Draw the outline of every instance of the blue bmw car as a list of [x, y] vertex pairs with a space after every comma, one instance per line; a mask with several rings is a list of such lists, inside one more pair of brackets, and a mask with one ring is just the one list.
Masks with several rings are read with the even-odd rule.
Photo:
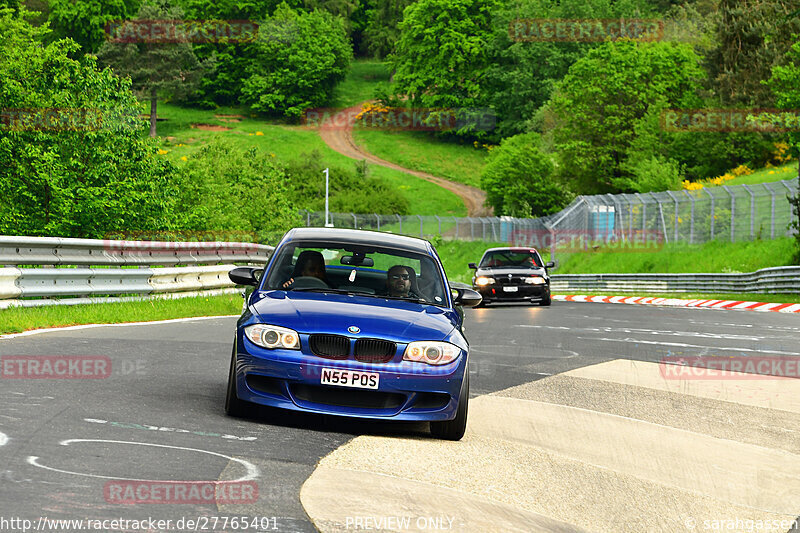
[[231, 362], [225, 408], [230, 416], [245, 416], [251, 403], [293, 410], [362, 418], [405, 421], [429, 421], [432, 434], [443, 439], [459, 440], [466, 428], [469, 393], [468, 343], [462, 332], [463, 314], [459, 306], [475, 306], [481, 302], [480, 294], [468, 288], [450, 288], [435, 248], [426, 240], [377, 232], [327, 228], [295, 228], [284, 236], [264, 270], [244, 266], [231, 271], [229, 277], [237, 284], [254, 286], [238, 324]]

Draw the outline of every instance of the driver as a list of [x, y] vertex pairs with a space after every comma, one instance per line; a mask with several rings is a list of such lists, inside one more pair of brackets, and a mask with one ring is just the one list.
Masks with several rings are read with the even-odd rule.
[[418, 291], [416, 285], [416, 276], [413, 268], [402, 265], [394, 265], [387, 272], [387, 279], [388, 295], [394, 297], [409, 297], [418, 298]]
[[320, 252], [312, 250], [305, 250], [300, 253], [295, 264], [291, 277], [283, 284], [283, 288], [288, 288], [294, 283], [295, 278], [304, 277], [316, 277], [330, 286], [329, 282], [326, 275], [324, 257]]

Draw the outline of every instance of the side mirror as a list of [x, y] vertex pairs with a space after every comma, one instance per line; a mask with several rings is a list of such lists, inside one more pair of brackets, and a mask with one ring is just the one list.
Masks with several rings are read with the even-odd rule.
[[470, 307], [474, 307], [480, 304], [482, 300], [482, 296], [476, 291], [470, 288], [451, 287], [451, 290], [455, 293], [454, 298], [454, 304], [458, 306]]
[[545, 267], [549, 269], [550, 268], [555, 268], [555, 263], [552, 261], [545, 263]]
[[472, 262], [468, 264], [468, 267], [471, 269], [477, 270], [478, 267], [477, 266], [475, 263]]
[[263, 269], [248, 267], [238, 267], [229, 271], [228, 275], [231, 281], [238, 285], [246, 285], [257, 286], [261, 277], [263, 274]]

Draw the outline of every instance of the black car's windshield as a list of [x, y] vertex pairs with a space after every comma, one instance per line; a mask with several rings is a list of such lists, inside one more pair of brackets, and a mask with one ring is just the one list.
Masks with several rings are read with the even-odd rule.
[[502, 250], [498, 251], [487, 252], [483, 257], [479, 265], [482, 268], [488, 267], [495, 268], [509, 267], [518, 268], [541, 268], [543, 265], [538, 253], [532, 250], [525, 250], [521, 251], [515, 250]]
[[277, 252], [262, 289], [313, 292], [348, 293], [387, 298], [408, 300], [442, 306], [447, 304], [443, 274], [434, 259], [422, 254], [388, 248], [334, 243], [298, 242], [286, 246]]

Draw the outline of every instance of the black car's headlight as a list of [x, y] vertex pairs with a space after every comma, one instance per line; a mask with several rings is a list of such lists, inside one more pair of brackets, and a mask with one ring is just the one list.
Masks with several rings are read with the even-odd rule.
[[246, 327], [244, 331], [247, 338], [255, 344], [262, 347], [272, 349], [276, 348], [291, 349], [300, 349], [299, 336], [297, 332], [291, 329], [282, 327], [264, 324], [255, 324]]
[[495, 279], [491, 277], [484, 276], [480, 276], [475, 279], [475, 284], [479, 286], [484, 286], [495, 283]]
[[540, 285], [546, 283], [546, 281], [543, 277], [537, 276], [532, 276], [534, 277], [529, 277], [525, 279], [525, 283], [530, 284]]
[[415, 362], [420, 362], [435, 365], [442, 365], [447, 364], [455, 360], [460, 353], [460, 349], [456, 346], [450, 343], [441, 341], [416, 341], [408, 344], [403, 356], [403, 360]]

